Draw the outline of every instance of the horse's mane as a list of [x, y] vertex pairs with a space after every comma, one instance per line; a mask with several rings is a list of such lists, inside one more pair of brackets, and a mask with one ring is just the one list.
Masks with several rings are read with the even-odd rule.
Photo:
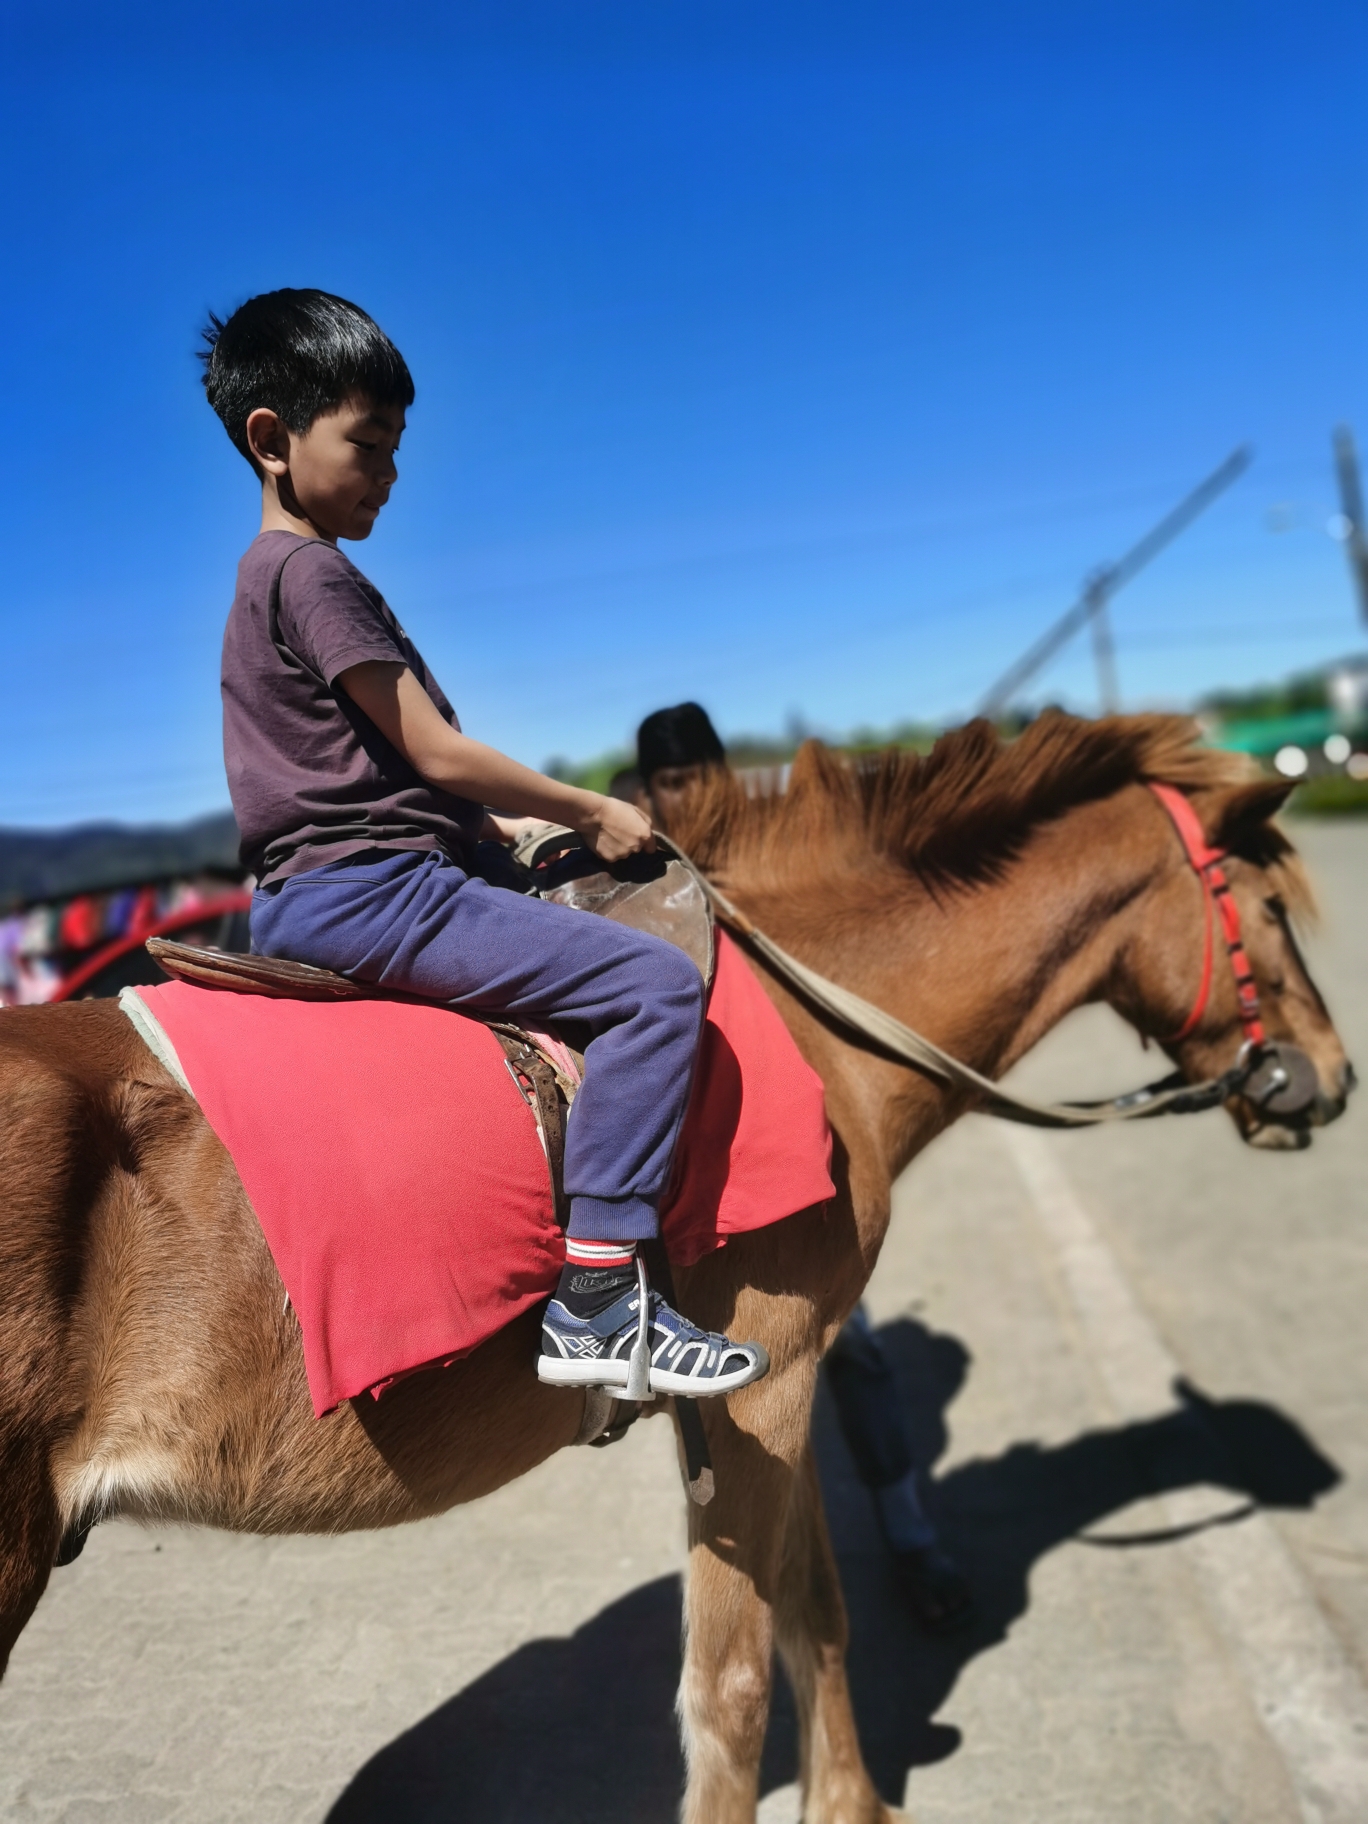
[[[1191, 791], [1247, 788], [1260, 774], [1248, 758], [1202, 746], [1198, 725], [1189, 718], [1156, 714], [1088, 720], [1048, 711], [1008, 742], [982, 718], [943, 735], [927, 755], [895, 749], [849, 759], [811, 740], [797, 754], [785, 784], [778, 775], [759, 786], [723, 769], [708, 774], [686, 797], [671, 832], [702, 867], [792, 880], [796, 871], [829, 873], [833, 859], [854, 861], [858, 850], [901, 865], [930, 883], [970, 885], [999, 877], [1037, 825], [1136, 782], [1163, 782]], [[1310, 894], [1300, 864], [1283, 834], [1260, 818], [1240, 847], [1248, 858], [1277, 871], [1285, 899], [1303, 912], [1310, 909]]]

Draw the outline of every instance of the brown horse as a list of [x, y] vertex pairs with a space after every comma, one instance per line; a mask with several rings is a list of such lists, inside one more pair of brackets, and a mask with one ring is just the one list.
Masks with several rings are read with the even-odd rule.
[[[41, 1595], [65, 1534], [106, 1514], [269, 1532], [364, 1529], [433, 1514], [512, 1480], [575, 1437], [583, 1396], [537, 1383], [535, 1313], [450, 1370], [426, 1372], [314, 1421], [294, 1316], [229, 1156], [112, 1003], [85, 1003], [0, 1016], [0, 1465], [0, 1655], [6, 1656]], [[915, 1026], [984, 1072], [1001, 1074], [1075, 1005], [1105, 999], [1145, 1035], [1176, 1032], [1194, 1001], [1203, 950], [1203, 896], [1167, 816], [1141, 781], [1167, 780], [1187, 791], [1211, 839], [1223, 845], [1271, 1038], [1295, 1042], [1314, 1062], [1320, 1087], [1311, 1122], [1340, 1113], [1352, 1073], [1286, 923], [1307, 892], [1287, 842], [1267, 821], [1284, 791], [1195, 746], [1192, 725], [1161, 717], [1086, 723], [1053, 715], [1007, 747], [982, 723], [946, 737], [928, 759], [891, 754], [854, 766], [809, 744], [784, 794], [751, 799], [728, 774], [704, 784], [685, 806], [675, 833], [751, 918], [791, 952]], [[892, 1180], [966, 1100], [853, 1042], [761, 972], [785, 1020], [824, 1082], [835, 1141], [836, 1200], [740, 1240], [679, 1276], [681, 1300], [696, 1318], [767, 1345], [772, 1374], [729, 1401], [703, 1405], [718, 1481], [712, 1505], [692, 1509], [686, 1655], [680, 1704], [689, 1769], [684, 1815], [695, 1824], [753, 1819], [775, 1649], [783, 1656], [801, 1712], [805, 1820], [857, 1824], [889, 1817], [861, 1761], [844, 1673], [845, 1620], [807, 1435], [818, 1360], [864, 1288], [887, 1228]], [[1212, 1077], [1231, 1062], [1240, 1040], [1233, 978], [1222, 969], [1198, 1027], [1174, 1051], [1189, 1078]], [[1231, 1105], [1247, 1137], [1269, 1138], [1255, 1110]]]

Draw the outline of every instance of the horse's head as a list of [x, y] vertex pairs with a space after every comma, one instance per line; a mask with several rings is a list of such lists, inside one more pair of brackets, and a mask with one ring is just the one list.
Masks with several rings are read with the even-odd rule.
[[[1272, 819], [1291, 787], [1258, 775], [1248, 760], [1204, 746], [1191, 719], [1156, 714], [1089, 721], [1049, 711], [1009, 743], [983, 719], [942, 736], [928, 756], [891, 750], [850, 761], [810, 741], [797, 754], [789, 776], [751, 788], [727, 768], [714, 768], [671, 806], [667, 832], [772, 935], [822, 964], [839, 944], [838, 979], [997, 1076], [1082, 1000], [1105, 998], [1141, 1033], [1161, 1043], [1190, 1082], [1229, 1081], [1228, 1106], [1244, 1138], [1263, 1147], [1300, 1147], [1343, 1110], [1354, 1075], [1293, 935], [1293, 920], [1313, 909], [1302, 865]], [[1242, 1001], [1228, 944], [1233, 907], [1256, 998]]]
[[[1270, 821], [1292, 787], [1284, 781], [1260, 779], [1169, 796], [1173, 808], [1165, 812], [1156, 798], [1152, 815], [1163, 824], [1167, 856], [1146, 924], [1147, 939], [1133, 959], [1143, 1029], [1162, 1043], [1190, 1080], [1218, 1078], [1243, 1058], [1253, 1068], [1227, 1105], [1244, 1140], [1261, 1147], [1298, 1148], [1311, 1144], [1311, 1129], [1339, 1118], [1355, 1075], [1294, 936], [1293, 921], [1314, 909], [1304, 873], [1287, 837]], [[1242, 953], [1253, 981], [1241, 994]]]

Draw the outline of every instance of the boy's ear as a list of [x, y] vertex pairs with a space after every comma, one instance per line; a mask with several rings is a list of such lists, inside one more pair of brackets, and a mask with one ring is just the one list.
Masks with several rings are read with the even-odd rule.
[[248, 445], [257, 464], [262, 470], [278, 476], [288, 473], [290, 452], [288, 429], [277, 413], [269, 408], [258, 408], [248, 415], [245, 428]]

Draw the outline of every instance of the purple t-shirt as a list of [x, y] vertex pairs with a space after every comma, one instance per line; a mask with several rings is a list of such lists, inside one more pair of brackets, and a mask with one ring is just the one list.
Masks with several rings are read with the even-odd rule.
[[455, 713], [381, 595], [333, 544], [280, 531], [260, 533], [241, 560], [223, 645], [222, 676], [225, 763], [244, 864], [264, 883], [372, 849], [442, 850], [467, 864], [484, 819], [483, 807], [430, 786], [335, 682], [347, 668], [368, 660], [406, 663], [450, 726], [460, 729]]

